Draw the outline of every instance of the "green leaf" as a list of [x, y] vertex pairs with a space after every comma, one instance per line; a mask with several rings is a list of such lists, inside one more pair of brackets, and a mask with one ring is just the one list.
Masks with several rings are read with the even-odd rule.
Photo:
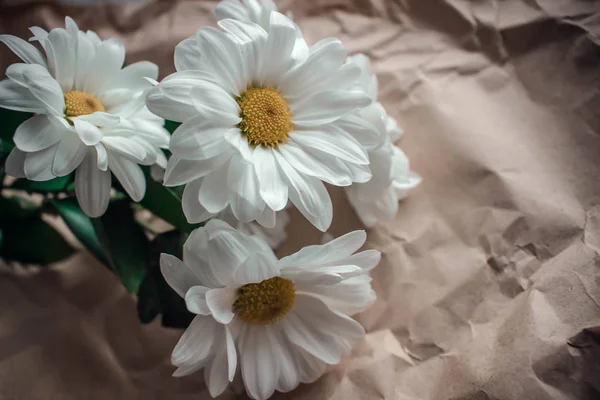
[[4, 259], [21, 262], [21, 263], [45, 265], [60, 261], [72, 255], [75, 251], [56, 230], [36, 215], [19, 220], [12, 221], [2, 226], [3, 238], [0, 253]]
[[106, 213], [101, 217], [94, 220], [96, 233], [102, 244], [115, 273], [120, 279], [127, 290], [131, 293], [137, 293], [141, 282], [147, 270], [147, 257], [149, 249], [148, 240], [140, 226], [136, 223], [133, 211], [128, 199], [121, 199], [111, 202]]
[[173, 121], [167, 120], [165, 120], [165, 122], [164, 127], [172, 134], [175, 130], [175, 129], [181, 125], [181, 123]]
[[77, 238], [97, 259], [108, 267], [111, 267], [96, 233], [91, 219], [82, 211], [77, 202], [76, 198], [66, 198], [60, 200], [52, 198], [51, 203], [56, 209], [64, 221], [71, 231]]
[[181, 198], [170, 188], [166, 187], [159, 183], [153, 180], [150, 174], [149, 168], [144, 168], [144, 172], [146, 176], [147, 187], [145, 196], [140, 202], [141, 205], [157, 216], [161, 218], [175, 227], [185, 231], [190, 231], [199, 226], [189, 224], [183, 212], [181, 204]]
[[149, 323], [160, 313], [162, 313], [162, 325], [166, 327], [184, 329], [188, 326], [194, 317], [192, 313], [187, 310], [184, 299], [179, 296], [166, 282], [160, 271], [160, 253], [167, 253], [175, 256], [181, 258], [183, 240], [188, 235], [177, 230], [173, 230], [156, 236], [152, 242], [150, 247], [149, 262], [150, 269], [144, 279], [138, 293], [138, 302], [137, 306], [139, 319], [143, 323]]
[[0, 141], [4, 142], [8, 142], [12, 143], [14, 134], [18, 126], [23, 122], [33, 116], [33, 114], [29, 113], [14, 111], [0, 108], [0, 121], [2, 121], [0, 128]]
[[65, 191], [66, 188], [71, 178], [71, 174], [63, 177], [59, 177], [46, 181], [32, 181], [25, 179], [18, 179], [11, 185], [11, 189], [25, 190], [29, 193], [51, 193]]
[[27, 217], [33, 216], [39, 213], [39, 207], [25, 199], [15, 196], [11, 197], [0, 197], [0, 226], [10, 221], [21, 220]]

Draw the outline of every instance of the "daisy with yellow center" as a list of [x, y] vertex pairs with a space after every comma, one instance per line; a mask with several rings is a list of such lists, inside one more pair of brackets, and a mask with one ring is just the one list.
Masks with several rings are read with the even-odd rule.
[[222, 31], [211, 28], [201, 28], [194, 37], [184, 40], [175, 49], [175, 64], [177, 72], [167, 77], [150, 91], [147, 100], [148, 109], [162, 117], [183, 123], [174, 133], [169, 148], [173, 155], [168, 164], [164, 179], [166, 186], [186, 185], [182, 206], [189, 222], [200, 222], [225, 209], [230, 209], [236, 218], [243, 222], [255, 221], [268, 228], [276, 224], [275, 213], [285, 207], [289, 199], [310, 222], [323, 231], [330, 225], [332, 217], [332, 203], [323, 182], [338, 186], [347, 186], [354, 182], [364, 182], [370, 179], [369, 161], [365, 149], [354, 136], [371, 137], [375, 132], [351, 121], [342, 125], [337, 122], [344, 116], [367, 105], [370, 101], [364, 91], [352, 89], [361, 73], [356, 66], [345, 64], [346, 51], [338, 39], [325, 39], [312, 46], [301, 59], [295, 55], [304, 42], [292, 21], [279, 13], [257, 8], [265, 25], [226, 19], [219, 21]]
[[369, 250], [354, 254], [364, 243], [366, 236], [364, 231], [353, 232], [321, 246], [309, 246], [294, 254], [278, 260], [268, 245], [258, 237], [239, 232], [220, 220], [211, 220], [205, 226], [193, 232], [184, 245], [183, 261], [167, 254], [161, 254], [161, 270], [167, 282], [184, 299], [189, 310], [197, 315], [183, 335], [172, 353], [172, 363], [179, 368], [173, 374], [180, 377], [203, 369], [206, 383], [212, 396], [216, 397], [225, 391], [239, 369], [248, 394], [251, 398], [262, 400], [271, 396], [275, 390], [286, 392], [292, 390], [300, 383], [312, 382], [322, 375], [327, 364], [337, 364], [349, 350], [352, 342], [362, 337], [364, 329], [348, 315], [365, 310], [375, 299], [367, 272], [379, 262], [380, 252]]
[[159, 164], [166, 168], [167, 159], [160, 149], [168, 147], [169, 135], [163, 127], [164, 120], [150, 113], [144, 103], [145, 93], [152, 85], [145, 78], [157, 79], [158, 67], [150, 62], [141, 62], [122, 68], [125, 57], [125, 48], [120, 41], [113, 39], [102, 41], [93, 31], [81, 32], [73, 19], [66, 17], [65, 28], [56, 28], [48, 32], [38, 27], [32, 27], [33, 38], [46, 52], [46, 57], [31, 43], [10, 35], [0, 35], [0, 40], [21, 58], [23, 62], [11, 65], [6, 70], [7, 79], [0, 82], [0, 107], [20, 111], [31, 112], [37, 114], [19, 126], [14, 137], [15, 147], [6, 161], [6, 171], [9, 175], [37, 181], [45, 181], [75, 172], [75, 186], [78, 201], [83, 211], [91, 217], [99, 217], [106, 209], [110, 197], [111, 171], [134, 201], [139, 201], [144, 196], [146, 181], [139, 165]]

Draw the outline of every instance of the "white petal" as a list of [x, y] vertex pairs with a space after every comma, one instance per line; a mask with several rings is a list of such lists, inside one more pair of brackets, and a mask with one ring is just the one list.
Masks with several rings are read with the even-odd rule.
[[196, 37], [192, 36], [182, 41], [175, 47], [174, 56], [174, 63], [177, 71], [196, 70], [200, 68], [201, 64], [201, 55], [198, 48]]
[[173, 155], [169, 160], [165, 174], [164, 183], [167, 186], [178, 186], [204, 176], [218, 168], [229, 160], [230, 156], [226, 154], [221, 154], [221, 155], [205, 160], [185, 160]]
[[[49, 73], [45, 68], [36, 64], [27, 65], [27, 66], [20, 71], [22, 74], [22, 82], [39, 101], [44, 104], [48, 112], [61, 116], [63, 115], [64, 101], [63, 93], [58, 83]], [[14, 80], [17, 78], [13, 75], [9, 75], [13, 66], [18, 65], [13, 63], [7, 70], [7, 76]]]
[[386, 129], [391, 141], [394, 142], [399, 139], [403, 136], [404, 132], [401, 127], [399, 127], [397, 122], [394, 118], [389, 115], [386, 114], [384, 118], [384, 122]]
[[371, 278], [366, 274], [346, 279], [336, 284], [331, 285], [305, 284], [301, 282], [295, 282], [296, 292], [316, 296], [324, 302], [330, 308], [347, 315], [352, 315], [363, 311], [369, 307], [376, 300], [376, 296], [370, 284]]
[[359, 267], [365, 271], [368, 271], [375, 267], [380, 261], [381, 257], [381, 253], [376, 250], [366, 250], [359, 253], [354, 254], [346, 258], [339, 260], [334, 263], [337, 265], [355, 265]]
[[85, 121], [78, 118], [73, 118], [72, 120], [75, 128], [80, 138], [83, 143], [89, 146], [93, 146], [99, 143], [103, 137], [103, 133], [97, 126]]
[[236, 369], [237, 365], [237, 352], [235, 346], [234, 340], [230, 331], [229, 327], [225, 327], [226, 339], [225, 337], [227, 350], [228, 372], [228, 379], [231, 383], [235, 376]]
[[257, 25], [240, 20], [220, 20], [218, 23], [224, 30], [231, 34], [232, 38], [239, 44], [243, 62], [246, 69], [247, 79], [248, 82], [256, 79], [261, 68], [262, 62], [262, 55], [265, 44], [267, 40], [267, 33], [263, 28]]
[[239, 106], [232, 96], [223, 88], [218, 85], [208, 81], [198, 81], [191, 90], [191, 100], [199, 114], [206, 115], [210, 115], [214, 121], [224, 126], [230, 125], [229, 121], [239, 121], [239, 114], [240, 110]]
[[284, 145], [279, 146], [279, 151], [289, 164], [299, 171], [309, 176], [315, 177], [333, 185], [338, 186], [348, 186], [352, 184], [352, 175], [348, 168], [340, 161], [332, 157], [327, 157], [317, 154], [310, 154], [290, 140]]
[[90, 61], [86, 75], [83, 84], [83, 91], [96, 95], [99, 95], [108, 82], [108, 80], [120, 71], [125, 59], [125, 49], [123, 43], [117, 39], [110, 39], [104, 41], [96, 47], [96, 52], [93, 60]]
[[277, 384], [279, 373], [279, 363], [278, 356], [271, 345], [273, 338], [272, 328], [268, 326], [248, 326], [245, 330], [240, 352], [242, 375], [245, 386], [248, 393], [252, 398], [259, 400], [265, 400], [273, 394]]
[[354, 64], [350, 63], [346, 63], [339, 68], [323, 85], [319, 85], [314, 88], [320, 90], [343, 90], [348, 89], [354, 86], [361, 73], [360, 69]]
[[199, 202], [199, 193], [202, 182], [202, 177], [188, 183], [185, 187], [182, 198], [182, 208], [188, 222], [193, 224], [202, 222], [214, 216], [214, 214], [205, 209]]
[[[270, 229], [276, 227], [276, 212], [267, 206], [260, 215], [256, 218], [256, 222], [265, 228]], [[269, 244], [270, 244], [272, 248], [275, 248], [285, 240], [285, 232], [284, 232], [275, 238], [270, 238], [264, 237], [265, 240], [269, 240]], [[261, 232], [265, 232], [261, 228]]]
[[143, 90], [150, 87], [149, 82], [145, 78], [150, 78], [156, 80], [158, 77], [158, 66], [152, 62], [146, 61], [141, 61], [129, 65], [120, 70], [111, 77], [104, 87], [104, 90], [108, 90], [116, 88], [123, 89], [123, 88], [133, 90], [131, 91]]
[[185, 71], [175, 73], [165, 78], [160, 84], [149, 90], [146, 100], [147, 107], [155, 114], [169, 120], [181, 122], [185, 121], [198, 113], [192, 102], [191, 91], [199, 82], [204, 82], [211, 79], [210, 74], [207, 74], [202, 71]]
[[294, 169], [290, 165], [282, 156], [275, 152], [277, 160], [285, 175], [288, 182], [290, 200], [307, 219], [320, 230], [326, 231], [330, 225], [332, 220], [332, 205], [330, 197], [322, 182], [315, 178], [300, 174]]
[[361, 269], [356, 266], [337, 266], [335, 267], [322, 267], [302, 268], [293, 267], [282, 270], [282, 277], [305, 285], [334, 285], [348, 278], [361, 275], [363, 273]]
[[95, 45], [83, 31], [78, 32], [77, 47], [77, 55], [74, 88], [76, 90], [80, 90], [83, 88], [83, 84], [89, 63], [93, 60], [96, 50]]
[[185, 262], [196, 276], [202, 286], [213, 288], [218, 287], [223, 287], [223, 285], [214, 274], [208, 260], [208, 234], [205, 228], [199, 228], [192, 232], [186, 241], [183, 247], [183, 254]]
[[257, 283], [280, 275], [276, 262], [276, 258], [272, 252], [272, 250], [267, 246], [266, 250], [263, 246], [262, 251], [250, 254], [246, 261], [239, 267], [235, 273], [235, 281], [241, 285], [249, 283]]
[[232, 128], [225, 133], [225, 138], [232, 147], [236, 149], [241, 156], [248, 162], [253, 162], [253, 149], [248, 143], [246, 136], [241, 134], [240, 128]]
[[349, 114], [341, 118], [335, 122], [336, 126], [349, 134], [363, 146], [367, 149], [372, 149], [380, 145], [381, 145], [382, 139], [376, 127], [364, 118], [361, 117], [355, 113]]
[[24, 151], [30, 152], [42, 150], [55, 144], [62, 138], [62, 132], [55, 129], [48, 119], [47, 115], [39, 114], [23, 122], [17, 129], [14, 135], [13, 139], [17, 147]]
[[229, 145], [225, 142], [224, 133], [233, 126], [222, 125], [214, 121], [209, 120], [202, 115], [197, 115], [186, 121], [176, 129], [172, 136], [169, 149], [174, 154], [182, 158], [195, 160], [211, 158], [229, 149]]
[[[168, 131], [163, 127], [164, 121], [162, 119], [158, 122], [135, 119], [130, 121], [134, 126], [136, 130], [143, 139], [157, 147], [164, 148], [168, 148], [171, 137]], [[166, 161], [164, 166], [166, 167]]]
[[74, 133], [66, 133], [58, 144], [58, 145], [52, 166], [52, 173], [56, 176], [64, 176], [70, 173], [81, 164], [87, 152], [87, 148]]
[[348, 348], [346, 339], [356, 340], [364, 334], [364, 330], [357, 322], [342, 314], [329, 309], [323, 301], [311, 296], [296, 294], [294, 310], [282, 320], [282, 325], [290, 341], [314, 356], [329, 364], [338, 364]]
[[368, 165], [362, 165], [350, 163], [346, 163], [345, 166], [351, 171], [352, 177], [353, 182], [361, 183], [368, 182], [372, 178], [372, 174], [370, 170]]
[[259, 185], [253, 165], [237, 157], [233, 157], [230, 163], [227, 176], [227, 183], [229, 191], [235, 193], [255, 207], [259, 207], [262, 202], [259, 195]]
[[278, 356], [280, 371], [277, 386], [277, 391], [287, 392], [292, 390], [297, 387], [300, 382], [299, 370], [297, 371], [293, 356], [293, 352], [297, 349], [286, 338], [282, 328], [279, 324], [273, 327], [274, 337], [271, 343], [274, 351]]
[[228, 204], [228, 192], [226, 183], [227, 179], [228, 166], [224, 165], [215, 171], [209, 174], [205, 177], [196, 200], [199, 201], [203, 208], [213, 214], [222, 211]]
[[274, 12], [270, 14], [269, 34], [262, 55], [262, 66], [257, 80], [262, 84], [266, 84], [271, 85], [276, 82], [281, 75], [289, 69], [291, 62], [290, 56], [294, 47], [296, 40], [296, 29], [294, 24], [290, 19], [279, 13]]
[[248, 10], [239, 1], [235, 0], [231, 0], [227, 1], [223, 1], [219, 2], [213, 11], [213, 13], [217, 21], [228, 19], [241, 21], [245, 21], [249, 18], [248, 14]]
[[248, 223], [255, 220], [262, 212], [263, 206], [264, 208], [264, 203], [257, 204], [249, 201], [245, 199], [241, 196], [233, 191], [229, 191], [229, 202], [232, 212], [236, 219], [243, 223]]
[[305, 383], [312, 383], [322, 376], [325, 372], [327, 364], [316, 357], [305, 351], [300, 348], [296, 347], [292, 353], [297, 371], [299, 376], [300, 382]]
[[358, 91], [335, 90], [329, 91], [319, 92], [311, 96], [305, 97], [298, 101], [289, 103], [292, 116], [292, 122], [296, 125], [308, 127], [325, 124], [335, 121], [341, 117], [357, 109], [364, 108], [370, 104], [371, 100], [364, 92]]
[[356, 164], [365, 165], [369, 165], [369, 158], [365, 150], [353, 139], [348, 135], [333, 126], [322, 128], [327, 134], [323, 132], [303, 131], [295, 131], [290, 135], [290, 139], [303, 148], [315, 149], [322, 153], [329, 154], [348, 162]]
[[0, 81], [0, 107], [12, 110], [26, 112], [31, 112], [41, 114], [46, 113], [46, 106], [36, 97], [31, 92], [28, 88], [17, 83], [9, 79]]
[[288, 199], [288, 187], [283, 178], [273, 152], [278, 150], [264, 148], [258, 145], [254, 150], [253, 155], [253, 160], [257, 177], [260, 184], [260, 195], [265, 202], [272, 210], [277, 211], [281, 210], [286, 206]]
[[135, 163], [125, 158], [109, 153], [108, 154], [108, 161], [109, 167], [112, 172], [119, 181], [125, 190], [134, 201], [139, 202], [144, 196], [146, 189], [146, 182], [144, 174], [141, 168]]
[[56, 28], [49, 32], [46, 43], [46, 50], [48, 54], [49, 64], [50, 69], [54, 71], [54, 75], [62, 90], [66, 93], [73, 89], [76, 64], [77, 34], [74, 38], [66, 29]]
[[189, 311], [195, 314], [210, 315], [211, 311], [207, 303], [206, 293], [212, 289], [202, 286], [197, 285], [190, 288], [185, 294], [185, 300], [187, 308]]
[[372, 73], [371, 68], [371, 63], [369, 57], [363, 54], [357, 54], [348, 58], [348, 62], [356, 65], [360, 68], [361, 72], [361, 76], [358, 83], [362, 90], [364, 90], [372, 99], [376, 99], [377, 95], [377, 80], [376, 75]]
[[36, 181], [45, 181], [54, 178], [52, 171], [52, 164], [57, 150], [57, 146], [52, 146], [39, 151], [27, 153], [24, 165], [24, 170], [28, 179]]
[[206, 293], [206, 304], [210, 312], [217, 322], [224, 324], [227, 324], [231, 322], [235, 315], [232, 310], [233, 308], [233, 302], [235, 301], [237, 294], [237, 288], [219, 288], [217, 289], [212, 289]]
[[311, 52], [306, 60], [289, 71], [283, 78], [280, 88], [282, 94], [286, 97], [300, 97], [312, 88], [328, 81], [343, 64], [347, 55], [346, 49], [338, 39], [328, 38], [321, 41], [316, 44], [311, 48]]
[[95, 150], [90, 149], [84, 160], [76, 171], [75, 182], [75, 189], [78, 202], [82, 210], [89, 216], [93, 218], [99, 217], [105, 213], [109, 203], [111, 186], [111, 176], [108, 170], [103, 171], [98, 168], [97, 154]]
[[78, 119], [82, 121], [85, 121], [91, 124], [105, 128], [111, 128], [116, 127], [122, 123], [122, 119], [118, 116], [104, 112], [95, 112], [91, 114], [82, 115], [72, 119]]
[[18, 37], [11, 35], [0, 35], [0, 42], [4, 43], [7, 47], [26, 63], [33, 64], [38, 64], [42, 66], [47, 68], [47, 63], [40, 51], [32, 45], [26, 41]]
[[172, 288], [184, 299], [187, 291], [194, 286], [201, 285], [202, 284], [194, 273], [179, 259], [169, 254], [162, 253], [160, 256], [160, 266], [162, 274], [169, 285]]
[[229, 382], [228, 377], [228, 369], [227, 348], [225, 345], [224, 341], [221, 340], [216, 351], [216, 353], [213, 359], [206, 367], [204, 372], [205, 380], [211, 396], [215, 398], [224, 392], [227, 387]]
[[24, 164], [26, 159], [27, 153], [24, 152], [15, 147], [9, 154], [5, 162], [5, 166], [6, 174], [13, 177], [18, 178], [25, 178], [26, 176], [24, 169]]
[[203, 58], [203, 62], [210, 66], [212, 72], [220, 75], [225, 89], [230, 93], [238, 97], [241, 89], [246, 85], [246, 77], [240, 52], [238, 47], [229, 37], [226, 33], [211, 27], [203, 27], [198, 30], [196, 37], [198, 44], [199, 51]]
[[108, 169], [108, 157], [106, 149], [101, 143], [100, 143], [93, 147], [95, 147], [97, 155], [97, 160], [98, 162], [97, 165], [100, 170], [105, 171]]
[[295, 267], [303, 267], [332, 265], [335, 261], [344, 259], [350, 256], [356, 251], [363, 246], [366, 239], [366, 232], [363, 230], [358, 230], [346, 234], [334, 240], [322, 245], [318, 245], [306, 246], [299, 251], [289, 256], [282, 258], [279, 262], [280, 268]]
[[102, 143], [110, 153], [116, 154], [136, 163], [143, 163], [147, 155], [147, 151], [144, 145], [138, 141], [133, 137], [111, 136], [106, 135], [102, 140]]
[[218, 336], [222, 331], [222, 327], [211, 317], [207, 316], [197, 315], [186, 330], [175, 347], [171, 356], [171, 362], [175, 365], [179, 365], [189, 366], [204, 361], [212, 352], [213, 343], [218, 342]]
[[214, 274], [222, 284], [231, 286], [236, 284], [234, 277], [234, 273], [247, 259], [251, 249], [246, 247], [243, 241], [239, 240], [241, 233], [233, 231], [223, 231], [219, 234], [210, 240], [208, 251], [208, 260]]

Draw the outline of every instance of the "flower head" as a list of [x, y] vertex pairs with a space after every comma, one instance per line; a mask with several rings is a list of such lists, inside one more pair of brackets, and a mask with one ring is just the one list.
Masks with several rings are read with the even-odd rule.
[[166, 280], [185, 300], [189, 310], [197, 315], [173, 351], [172, 362], [178, 367], [174, 376], [186, 375], [202, 369], [211, 395], [219, 396], [234, 378], [239, 367], [247, 392], [254, 399], [267, 399], [276, 389], [285, 392], [293, 389], [301, 382], [307, 383], [316, 380], [324, 371], [326, 364], [337, 364], [350, 349], [351, 343], [364, 335], [363, 328], [347, 315], [364, 310], [374, 301], [375, 296], [370, 286], [368, 271], [379, 262], [380, 254], [373, 249], [354, 254], [363, 244], [366, 238], [364, 231], [353, 232], [320, 246], [310, 246], [278, 261], [271, 249], [259, 238], [236, 231], [227, 224], [218, 220], [211, 220], [205, 226], [194, 231], [184, 245], [183, 261], [166, 254], [161, 254], [161, 269]]
[[409, 161], [403, 151], [392, 143], [404, 134], [393, 117], [389, 116], [381, 104], [377, 102], [377, 78], [370, 70], [370, 62], [367, 56], [360, 54], [349, 58], [348, 62], [361, 68], [361, 76], [358, 82], [360, 87], [371, 97], [372, 104], [354, 114], [344, 118], [362, 120], [362, 123], [375, 129], [378, 133], [378, 140], [374, 142], [364, 142], [363, 145], [368, 149], [372, 178], [367, 182], [354, 184], [346, 189], [349, 201], [362, 221], [366, 226], [371, 226], [381, 219], [389, 220], [394, 218], [398, 210], [398, 201], [406, 196], [409, 190], [417, 186], [421, 181], [421, 177], [410, 170]]
[[77, 197], [81, 207], [89, 216], [96, 217], [103, 214], [108, 204], [111, 185], [111, 170], [134, 201], [139, 201], [145, 194], [145, 178], [138, 164], [149, 165], [157, 163], [166, 166], [166, 158], [160, 149], [168, 147], [169, 134], [162, 126], [165, 120], [150, 113], [145, 106], [145, 94], [152, 85], [146, 78], [157, 79], [158, 69], [155, 64], [144, 61], [122, 68], [125, 57], [125, 48], [120, 41], [113, 39], [102, 41], [93, 31], [81, 32], [73, 20], [67, 16], [65, 29], [56, 28], [48, 32], [38, 27], [29, 28], [34, 35], [31, 41], [37, 41], [45, 51], [45, 56], [32, 44], [11, 35], [0, 35], [0, 40], [22, 59], [23, 63], [11, 64], [6, 71], [7, 78], [0, 83], [0, 107], [37, 114], [17, 127], [14, 138], [16, 146], [7, 159], [6, 170], [9, 175], [40, 181], [44, 181], [76, 171], [75, 181]]
[[339, 186], [347, 186], [356, 181], [363, 182], [370, 178], [368, 157], [362, 146], [348, 131], [354, 129], [366, 137], [378, 133], [362, 129], [351, 121], [342, 126], [336, 122], [342, 117], [371, 103], [365, 92], [351, 88], [361, 73], [357, 65], [345, 64], [346, 50], [337, 39], [326, 39], [311, 47], [309, 55], [301, 60], [291, 57], [297, 42], [297, 30], [292, 21], [278, 12], [270, 12], [268, 31], [256, 24], [226, 19], [218, 21], [224, 31], [211, 28], [201, 28], [194, 37], [185, 40], [176, 47], [175, 55], [176, 73], [166, 78], [150, 91], [147, 102], [149, 108], [157, 115], [183, 123], [173, 134], [170, 149], [173, 154], [165, 174], [165, 186], [187, 184], [186, 190], [191, 192], [186, 198], [191, 202], [184, 207], [189, 222], [201, 222], [200, 216], [217, 213], [229, 206], [236, 218], [244, 222], [275, 221], [273, 215], [291, 201], [308, 220], [321, 230], [326, 230], [331, 222], [333, 205], [322, 181]]

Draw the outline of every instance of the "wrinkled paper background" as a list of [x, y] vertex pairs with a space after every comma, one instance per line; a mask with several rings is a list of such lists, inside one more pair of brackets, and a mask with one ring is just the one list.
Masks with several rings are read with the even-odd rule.
[[[479, 400], [496, 399], [599, 399], [600, 395], [600, 1], [589, 0], [281, 0], [280, 10], [291, 11], [311, 43], [328, 36], [339, 36], [351, 53], [364, 52], [371, 57], [379, 79], [382, 103], [407, 131], [401, 145], [425, 181], [401, 206], [396, 218], [369, 231], [368, 246], [383, 251], [382, 263], [372, 272], [379, 301], [359, 318], [369, 333], [346, 360], [312, 385], [302, 385], [291, 394], [276, 394], [273, 399], [441, 399]], [[160, 327], [158, 320], [144, 327], [137, 321], [135, 303], [109, 272], [83, 252], [65, 263], [48, 268], [0, 267], [0, 399], [209, 399], [201, 374], [174, 379], [168, 357], [181, 332]], [[1, 10], [0, 31], [28, 38], [27, 26], [62, 27], [64, 14], [73, 15], [82, 29], [94, 29], [103, 37], [118, 36], [126, 42], [128, 63], [148, 59], [159, 64], [163, 76], [173, 71], [173, 47], [203, 24], [214, 24], [210, 14], [214, 1], [165, 2], [80, 8], [22, 1]], [[318, 233], [295, 212], [289, 239], [278, 253], [286, 254], [320, 239]], [[333, 190], [335, 217], [330, 231], [335, 237], [361, 226], [339, 190]], [[2, 47], [0, 63], [2, 70], [17, 59]], [[229, 391], [222, 398], [246, 398]]]

